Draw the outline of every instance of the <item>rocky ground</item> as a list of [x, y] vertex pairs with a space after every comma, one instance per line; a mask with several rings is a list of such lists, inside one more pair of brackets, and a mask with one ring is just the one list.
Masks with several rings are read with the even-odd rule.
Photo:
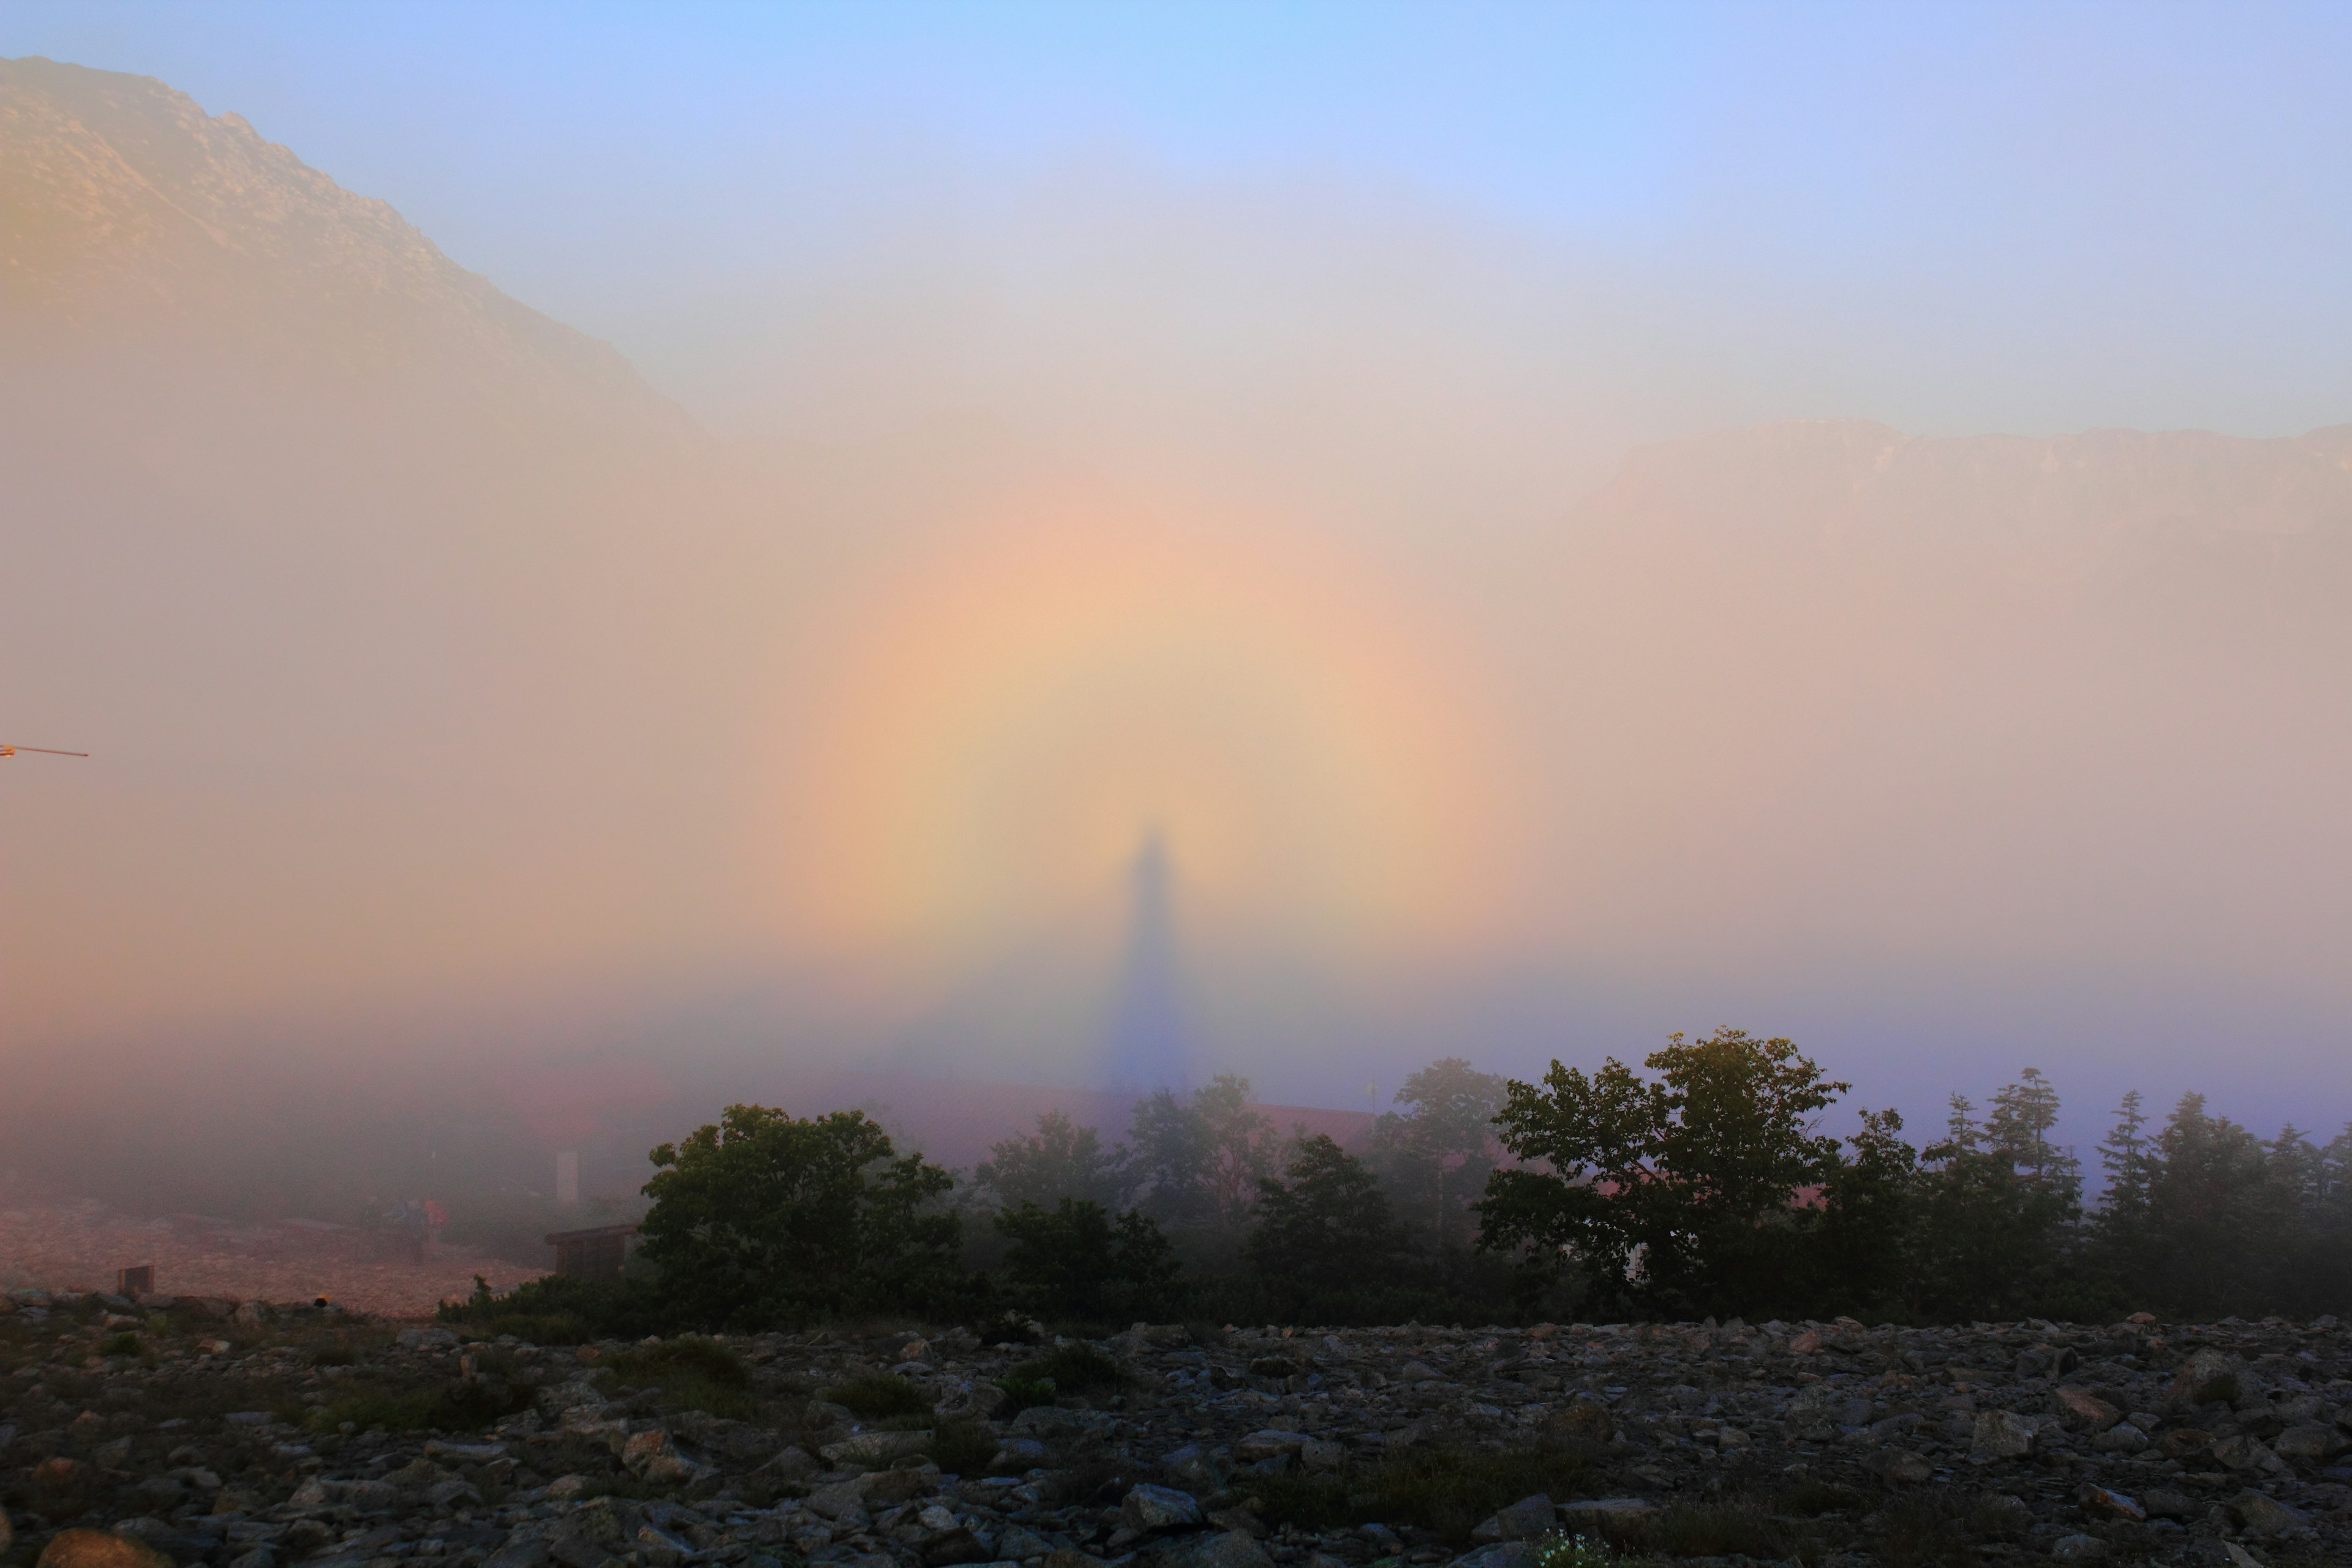
[[93, 1201], [53, 1205], [20, 1200], [0, 1206], [0, 1290], [37, 1285], [91, 1290], [110, 1288], [124, 1267], [150, 1266], [156, 1289], [173, 1293], [306, 1301], [322, 1295], [352, 1310], [393, 1315], [430, 1314], [444, 1298], [467, 1295], [478, 1273], [500, 1289], [543, 1271], [458, 1245], [436, 1242], [421, 1259], [404, 1256], [394, 1238], [344, 1226], [299, 1218], [247, 1223], [194, 1214], [153, 1217], [121, 1214]]
[[1922, 1330], [1787, 1323], [1292, 1331], [1143, 1326], [1097, 1343], [1037, 1343], [1034, 1330], [845, 1332], [546, 1347], [314, 1308], [26, 1294], [0, 1317], [0, 1458], [14, 1541], [0, 1561], [59, 1568], [163, 1568], [164, 1560], [235, 1568], [674, 1568], [688, 1563], [905, 1568], [1017, 1563], [1034, 1568], [1344, 1568], [1377, 1564], [1522, 1568], [1550, 1542], [1548, 1568], [1626, 1561], [1895, 1564], [2065, 1562], [2352, 1564], [2352, 1333], [2336, 1323], [2006, 1325]]

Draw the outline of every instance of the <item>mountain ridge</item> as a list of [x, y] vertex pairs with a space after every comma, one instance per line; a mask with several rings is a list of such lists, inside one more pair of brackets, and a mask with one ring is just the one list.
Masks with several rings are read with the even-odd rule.
[[189, 95], [154, 79], [29, 57], [0, 60], [0, 318], [15, 318], [21, 335], [68, 348], [175, 330], [249, 353], [265, 346], [350, 374], [377, 375], [454, 362], [467, 376], [543, 390], [681, 429], [692, 420], [646, 384], [617, 349], [531, 309], [452, 260], [385, 201], [352, 193], [231, 111], [211, 116]]

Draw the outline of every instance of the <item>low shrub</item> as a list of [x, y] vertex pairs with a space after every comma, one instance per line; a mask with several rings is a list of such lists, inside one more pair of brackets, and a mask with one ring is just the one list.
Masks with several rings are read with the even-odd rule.
[[930, 1412], [930, 1402], [919, 1388], [908, 1379], [887, 1373], [867, 1373], [820, 1392], [818, 1398], [844, 1406], [864, 1420], [880, 1420], [897, 1416], [922, 1415]]
[[660, 1391], [662, 1402], [674, 1408], [695, 1409], [729, 1419], [751, 1419], [760, 1413], [751, 1367], [735, 1351], [718, 1342], [698, 1336], [682, 1336], [656, 1344], [635, 1347], [604, 1357], [599, 1364], [621, 1383]]

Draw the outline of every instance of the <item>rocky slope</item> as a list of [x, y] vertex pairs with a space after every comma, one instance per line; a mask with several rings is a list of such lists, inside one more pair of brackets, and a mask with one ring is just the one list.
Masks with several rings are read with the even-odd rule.
[[502, 396], [567, 401], [682, 430], [685, 416], [647, 387], [615, 350], [521, 304], [450, 259], [386, 203], [351, 193], [232, 112], [211, 117], [189, 96], [152, 79], [30, 58], [0, 60], [0, 312], [19, 349], [42, 342], [81, 358], [97, 344], [121, 344], [149, 361], [181, 341], [244, 363], [283, 359], [346, 374], [420, 374], [438, 382], [476, 382]]
[[[890, 1568], [1017, 1562], [1036, 1568], [1250, 1568], [1454, 1562], [1512, 1568], [1556, 1530], [1592, 1537], [1623, 1556], [1843, 1564], [2068, 1561], [2307, 1563], [2352, 1561], [2352, 1333], [2338, 1324], [2009, 1324], [1909, 1331], [1853, 1324], [1546, 1325], [1518, 1331], [1407, 1328], [1326, 1332], [1139, 1327], [1093, 1348], [984, 1342], [971, 1332], [778, 1335], [561, 1348], [366, 1321], [329, 1309], [27, 1296], [5, 1317], [5, 1459], [18, 1562], [184, 1564], [579, 1568], [779, 1560]], [[1054, 1368], [1088, 1390], [1016, 1409], [1001, 1384], [1030, 1401], [1054, 1397], [1036, 1379]]]

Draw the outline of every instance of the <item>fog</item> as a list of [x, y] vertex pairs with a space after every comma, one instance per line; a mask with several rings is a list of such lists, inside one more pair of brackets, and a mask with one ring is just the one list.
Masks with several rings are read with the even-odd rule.
[[[2131, 384], [2057, 306], [2019, 309], [2000, 374], [1888, 300], [1858, 300], [1812, 339], [1722, 259], [1655, 272], [1421, 183], [1191, 173], [1074, 130], [1040, 174], [997, 187], [927, 181], [904, 143], [836, 149], [824, 240], [653, 267], [636, 247], [574, 258], [566, 289], [646, 377], [312, 192], [275, 215], [226, 131], [173, 164], [152, 121], [102, 116], [103, 82], [9, 77], [9, 235], [0, 552], [0, 741], [92, 752], [0, 762], [0, 1028], [9, 1168], [61, 1190], [282, 1209], [417, 1184], [529, 1190], [553, 1147], [590, 1147], [592, 1186], [625, 1192], [642, 1148], [749, 1096], [809, 1110], [860, 1100], [964, 1158], [1021, 1107], [930, 1083], [1086, 1090], [1244, 1071], [1267, 1100], [1368, 1110], [1440, 1054], [1522, 1076], [1727, 1023], [1794, 1037], [1870, 1103], [1923, 1118], [2037, 1065], [2068, 1095], [2067, 1133], [2087, 1145], [2120, 1092], [2198, 1089], [2262, 1130], [2346, 1119], [2352, 775], [2352, 432], [2323, 395], [2209, 400], [2210, 434], [2099, 429], [2194, 408], [2210, 320], [2178, 328], [2162, 387]], [[211, 238], [131, 224], [102, 169], [78, 206], [54, 172], [103, 142]]]

